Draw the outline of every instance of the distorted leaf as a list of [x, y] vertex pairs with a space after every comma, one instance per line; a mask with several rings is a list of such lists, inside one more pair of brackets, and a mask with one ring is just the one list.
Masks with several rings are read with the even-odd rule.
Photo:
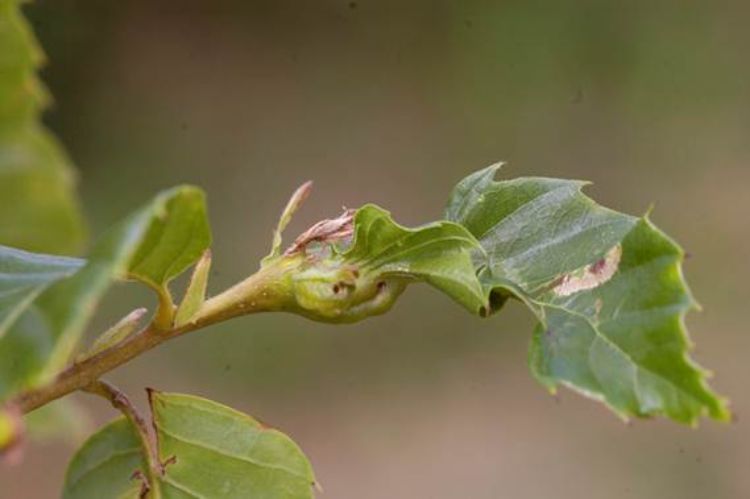
[[290, 309], [314, 319], [332, 322], [352, 322], [387, 311], [408, 283], [421, 281], [429, 283], [474, 312], [479, 312], [484, 303], [483, 291], [475, 276], [470, 252], [481, 248], [471, 234], [458, 224], [442, 221], [411, 229], [396, 224], [388, 212], [374, 205], [366, 205], [347, 216], [346, 226], [332, 223], [316, 232], [309, 230], [283, 256], [288, 259], [300, 258], [300, 263], [291, 276], [295, 308]]
[[350, 248], [343, 253], [342, 257], [366, 271], [386, 277], [399, 277], [408, 280], [421, 280], [433, 285], [473, 312], [478, 313], [483, 303], [482, 292], [469, 269], [473, 269], [470, 258], [470, 250], [481, 250], [474, 237], [460, 225], [444, 221], [435, 222], [412, 229], [406, 228], [395, 223], [388, 212], [374, 205], [367, 205], [357, 211], [354, 222], [354, 239]]
[[689, 342], [684, 326], [684, 316], [695, 304], [682, 275], [681, 265], [684, 255], [680, 247], [645, 219], [628, 216], [599, 206], [581, 193], [582, 182], [542, 178], [522, 178], [506, 181], [493, 180], [499, 164], [466, 177], [456, 188], [449, 201], [445, 217], [465, 226], [482, 244], [485, 255], [475, 254], [475, 262], [482, 285], [495, 304], [511, 295], [528, 304], [539, 320], [532, 343], [530, 357], [532, 372], [552, 390], [559, 383], [605, 402], [623, 417], [662, 415], [693, 425], [702, 414], [724, 421], [730, 416], [725, 401], [712, 392], [705, 380], [707, 374], [688, 357]]

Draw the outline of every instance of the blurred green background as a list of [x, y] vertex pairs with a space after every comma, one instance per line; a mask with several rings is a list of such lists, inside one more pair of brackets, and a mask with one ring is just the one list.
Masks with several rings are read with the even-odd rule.
[[[685, 271], [705, 311], [688, 317], [698, 360], [715, 371], [714, 387], [731, 397], [739, 421], [727, 426], [706, 421], [698, 431], [663, 421], [623, 423], [601, 406], [563, 389], [555, 399], [533, 380], [525, 363], [532, 318], [516, 303], [488, 321], [474, 318], [428, 287], [411, 287], [391, 313], [356, 325], [333, 327], [282, 314], [242, 318], [170, 343], [112, 374], [111, 379], [143, 402], [143, 386], [200, 394], [244, 410], [289, 433], [310, 456], [327, 498], [569, 498], [722, 499], [750, 497], [750, 430], [743, 415], [750, 408], [747, 311], [749, 267], [750, 99], [750, 4], [743, 1], [374, 1], [218, 1], [208, 2], [43, 0], [25, 8], [51, 61], [42, 73], [57, 101], [45, 119], [66, 145], [80, 172], [80, 193], [95, 235], [164, 187], [188, 181], [206, 189], [215, 239], [214, 293], [252, 272], [268, 249], [275, 220], [292, 190], [306, 179], [316, 180], [315, 191], [288, 231], [289, 238], [318, 220], [371, 201], [390, 209], [401, 224], [418, 224], [439, 218], [450, 188], [465, 174], [499, 160], [508, 160], [505, 176], [538, 175], [591, 179], [590, 195], [613, 208], [639, 215], [655, 203], [654, 221], [684, 244], [691, 256]], [[0, 468], [2, 498], [57, 497], [72, 444], [56, 442], [32, 446], [22, 467]], [[110, 294], [90, 333], [152, 297], [134, 285], [121, 285]], [[115, 416], [102, 402], [77, 394], [96, 424]]]

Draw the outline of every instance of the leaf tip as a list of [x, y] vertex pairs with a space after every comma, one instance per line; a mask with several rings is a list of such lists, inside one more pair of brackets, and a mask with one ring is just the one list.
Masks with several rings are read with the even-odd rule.
[[502, 160], [491, 164], [483, 169], [478, 171], [474, 174], [481, 179], [487, 181], [492, 182], [497, 180], [498, 172], [507, 165], [507, 162]]
[[716, 420], [723, 423], [733, 423], [737, 422], [737, 415], [731, 408], [731, 401], [725, 397], [716, 395], [716, 407], [709, 411], [709, 415]]

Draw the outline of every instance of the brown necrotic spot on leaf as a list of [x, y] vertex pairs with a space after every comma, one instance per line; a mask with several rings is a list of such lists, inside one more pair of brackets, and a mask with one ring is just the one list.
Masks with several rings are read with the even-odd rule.
[[553, 288], [553, 292], [559, 296], [568, 296], [578, 292], [595, 288], [605, 283], [611, 279], [618, 270], [622, 254], [622, 247], [619, 244], [610, 250], [603, 258], [590, 265], [562, 277], [558, 284]]

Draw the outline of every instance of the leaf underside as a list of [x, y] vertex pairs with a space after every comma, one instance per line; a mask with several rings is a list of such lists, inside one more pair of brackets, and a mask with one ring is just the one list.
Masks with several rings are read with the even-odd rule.
[[725, 400], [713, 393], [705, 382], [707, 374], [687, 356], [690, 345], [684, 325], [685, 314], [696, 305], [682, 276], [683, 251], [645, 217], [637, 218], [603, 208], [581, 193], [584, 182], [542, 178], [522, 178], [506, 181], [494, 181], [499, 164], [467, 176], [453, 191], [446, 210], [447, 219], [464, 225], [479, 241], [485, 251], [474, 253], [474, 265], [489, 302], [501, 305], [509, 295], [526, 303], [538, 319], [530, 350], [530, 366], [535, 376], [552, 390], [560, 383], [604, 402], [622, 417], [662, 415], [694, 425], [702, 414], [724, 421], [730, 416]]
[[57, 373], [71, 358], [87, 323], [105, 292], [116, 280], [133, 276], [163, 284], [197, 260], [210, 243], [211, 238], [205, 213], [204, 194], [198, 189], [187, 185], [166, 191], [105, 234], [94, 248], [86, 261], [21, 252], [0, 246], [0, 272], [9, 269], [0, 279], [0, 402], [21, 390], [43, 383]]
[[[301, 499], [313, 497], [312, 489], [315, 479], [309, 462], [296, 444], [281, 432], [264, 426], [252, 418], [220, 404], [202, 398], [186, 395], [151, 392], [151, 404], [160, 460], [167, 463], [164, 476], [150, 484], [154, 497], [166, 499], [177, 498], [226, 498], [253, 497], [273, 499]], [[63, 495], [64, 499], [81, 499], [107, 497], [138, 498], [141, 483], [130, 478], [136, 470], [145, 471], [146, 455], [133, 428], [127, 420], [120, 418], [102, 428], [85, 443], [72, 460], [67, 471]]]

